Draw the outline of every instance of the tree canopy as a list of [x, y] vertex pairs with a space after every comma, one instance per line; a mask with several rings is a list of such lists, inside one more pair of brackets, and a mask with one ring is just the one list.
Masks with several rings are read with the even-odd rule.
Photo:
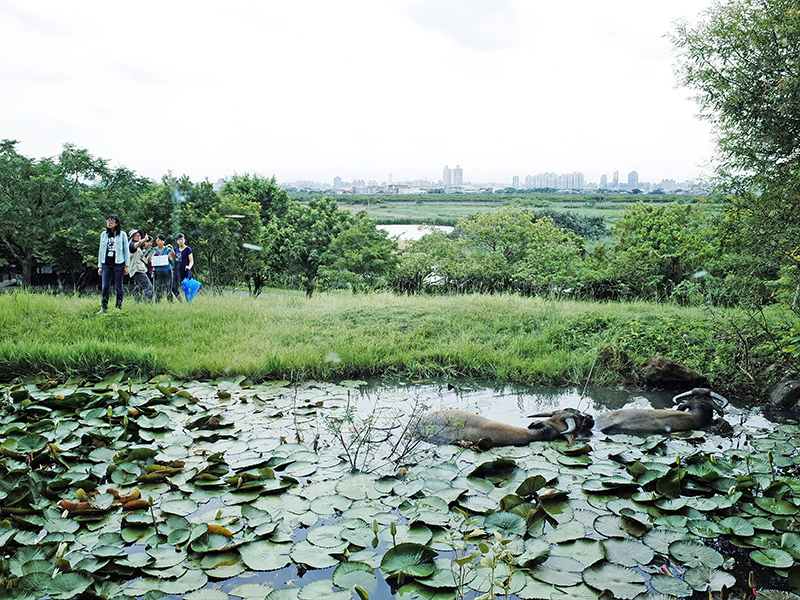
[[670, 37], [678, 53], [680, 82], [696, 91], [702, 117], [714, 124], [719, 154], [718, 191], [726, 205], [721, 225], [722, 236], [731, 251], [757, 253], [764, 262], [781, 262], [783, 276], [791, 288], [800, 283], [798, 274], [800, 217], [797, 207], [800, 200], [800, 7], [795, 0], [717, 0], [703, 13], [698, 23], [678, 22]]

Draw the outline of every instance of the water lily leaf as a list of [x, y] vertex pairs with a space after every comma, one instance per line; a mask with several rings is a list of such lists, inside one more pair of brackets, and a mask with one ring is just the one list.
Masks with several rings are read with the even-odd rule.
[[159, 508], [164, 512], [173, 515], [182, 516], [186, 516], [196, 512], [198, 508], [198, 504], [192, 500], [187, 498], [182, 499], [168, 500], [159, 503]]
[[359, 473], [343, 478], [337, 483], [336, 488], [337, 493], [352, 500], [371, 499], [375, 499], [380, 498], [382, 494], [376, 490], [376, 477], [367, 474]]
[[332, 567], [340, 562], [335, 558], [330, 554], [344, 552], [348, 545], [348, 542], [341, 542], [339, 546], [331, 548], [322, 548], [309, 543], [306, 539], [298, 542], [294, 543], [290, 553], [291, 559], [296, 563], [301, 563], [317, 569], [323, 569]]
[[545, 562], [535, 567], [530, 571], [530, 575], [536, 579], [543, 582], [561, 587], [569, 587], [574, 586], [582, 581], [582, 577], [583, 565], [577, 561], [567, 557], [551, 556]]
[[269, 541], [256, 541], [244, 545], [238, 548], [243, 561], [248, 568], [258, 571], [270, 571], [279, 569], [285, 567], [291, 562], [290, 555], [292, 544], [282, 543], [276, 543]]
[[381, 571], [390, 576], [408, 575], [414, 577], [428, 577], [435, 571], [434, 559], [437, 553], [428, 547], [417, 543], [406, 542], [389, 549], [381, 561]]
[[669, 554], [669, 547], [674, 542], [682, 540], [688, 540], [689, 536], [685, 533], [676, 531], [652, 529], [643, 536], [642, 541], [656, 552], [663, 555]]
[[47, 592], [51, 598], [58, 600], [67, 600], [83, 593], [88, 587], [94, 583], [94, 579], [86, 575], [78, 573], [63, 573], [51, 579], [47, 586]]
[[720, 567], [724, 562], [722, 555], [714, 549], [696, 542], [685, 540], [672, 542], [669, 546], [669, 554], [679, 562], [691, 568], [704, 566], [713, 569]]
[[610, 562], [631, 568], [650, 563], [654, 557], [654, 553], [652, 549], [643, 543], [637, 540], [623, 539], [610, 539], [603, 542], [605, 549], [606, 559]]
[[228, 594], [220, 590], [209, 588], [204, 588], [189, 593], [184, 596], [184, 600], [228, 600]]
[[546, 539], [549, 543], [556, 544], [580, 539], [586, 536], [586, 527], [579, 521], [573, 520], [565, 524], [560, 524], [546, 535]]
[[145, 577], [132, 581], [125, 589], [126, 594], [133, 595], [143, 595], [152, 590], [170, 594], [183, 595], [203, 587], [208, 582], [208, 578], [204, 572], [198, 569], [190, 569], [180, 576], [174, 579], [167, 580], [153, 577]]
[[749, 537], [753, 535], [755, 531], [751, 523], [739, 516], [733, 516], [722, 519], [719, 524], [725, 532], [742, 537]]
[[781, 537], [780, 544], [781, 548], [790, 553], [793, 558], [800, 559], [800, 534], [794, 533], [783, 533]]
[[726, 572], [707, 567], [702, 566], [688, 569], [684, 574], [683, 579], [687, 583], [696, 591], [701, 592], [720, 591], [723, 587], [732, 588], [736, 583], [736, 578], [732, 575]]
[[774, 515], [797, 515], [799, 508], [792, 503], [784, 500], [766, 497], [757, 497], [752, 501], [760, 508]]
[[794, 565], [794, 560], [791, 554], [785, 550], [777, 548], [765, 548], [758, 550], [754, 550], [750, 552], [750, 557], [756, 562], [764, 566], [782, 569], [790, 568]]
[[716, 522], [707, 520], [696, 519], [686, 520], [686, 525], [689, 531], [698, 537], [707, 538], [716, 538], [723, 534], [726, 531], [724, 527]]
[[516, 514], [502, 511], [498, 511], [487, 516], [484, 522], [484, 529], [489, 532], [498, 532], [504, 540], [513, 537], [521, 537], [525, 535], [527, 531], [527, 525], [525, 519]]
[[606, 563], [583, 571], [583, 580], [589, 586], [601, 592], [609, 590], [614, 598], [625, 599], [632, 599], [638, 594], [647, 591], [644, 576], [638, 572], [616, 564]]
[[685, 582], [679, 578], [659, 573], [650, 576], [650, 584], [653, 589], [663, 594], [667, 594], [673, 597], [680, 598], [691, 596], [692, 592], [692, 588]]
[[326, 579], [322, 579], [310, 583], [302, 587], [298, 593], [298, 600], [317, 600], [323, 598], [326, 600], [350, 600], [354, 597], [349, 590], [335, 590], [330, 581]]
[[38, 452], [45, 448], [45, 447], [49, 442], [48, 438], [37, 434], [28, 434], [18, 440], [15, 449], [16, 452], [23, 454], [29, 454]]
[[308, 542], [316, 546], [324, 548], [333, 548], [338, 547], [343, 543], [342, 535], [344, 528], [338, 525], [324, 525], [316, 527], [310, 530], [306, 538]]
[[359, 585], [368, 590], [375, 590], [377, 578], [374, 569], [366, 563], [354, 561], [350, 561], [339, 564], [333, 572], [332, 579], [333, 584], [341, 588], [349, 590], [354, 585]]
[[267, 585], [259, 583], [247, 583], [233, 587], [229, 592], [230, 596], [238, 597], [244, 600], [263, 600], [275, 589]]
[[[594, 540], [581, 539], [569, 543], [559, 544], [553, 547], [551, 553], [554, 556], [564, 556], [569, 557], [577, 561], [587, 568], [602, 560], [606, 557], [605, 542]], [[526, 539], [525, 552], [526, 554], [530, 552], [530, 547]]]
[[778, 590], [758, 590], [758, 597], [763, 600], [800, 600], [800, 595], [791, 592]]

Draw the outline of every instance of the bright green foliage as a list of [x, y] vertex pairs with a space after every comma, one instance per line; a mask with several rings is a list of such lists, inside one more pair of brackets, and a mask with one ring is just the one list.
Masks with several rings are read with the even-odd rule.
[[426, 236], [411, 246], [404, 256], [398, 288], [417, 292], [427, 282], [430, 286], [449, 291], [520, 291], [524, 293], [552, 293], [579, 284], [583, 267], [582, 261], [583, 243], [580, 238], [555, 226], [550, 218], [537, 218], [531, 211], [510, 207], [504, 207], [495, 211], [460, 221], [452, 237], [437, 233]]
[[258, 175], [247, 173], [243, 175], [235, 175], [227, 179], [220, 192], [221, 196], [237, 195], [247, 201], [259, 203], [260, 211], [260, 218], [265, 224], [276, 218], [282, 218], [286, 213], [289, 202], [288, 193], [279, 187], [274, 176], [268, 179]]
[[125, 168], [113, 170], [108, 167], [106, 160], [93, 157], [86, 151], [67, 144], [58, 158], [31, 159], [16, 152], [16, 141], [4, 140], [0, 145], [0, 260], [16, 263], [21, 270], [24, 282], [30, 285], [36, 265], [51, 266], [74, 273], [81, 271], [87, 265], [96, 264], [97, 241], [107, 213], [128, 202], [144, 183]]
[[189, 245], [192, 247], [196, 262], [204, 277], [204, 282], [210, 285], [235, 285], [244, 280], [251, 282], [264, 268], [264, 253], [241, 246], [244, 243], [258, 246], [261, 240], [262, 230], [258, 203], [246, 201], [236, 195], [215, 198], [215, 205], [198, 207], [191, 201], [182, 207], [181, 215], [185, 223], [190, 224]]
[[623, 295], [652, 300], [666, 300], [671, 298], [676, 286], [705, 269], [713, 251], [707, 217], [704, 211], [693, 206], [674, 203], [663, 205], [637, 203], [626, 210], [612, 228], [617, 240], [609, 260], [612, 276], [618, 280], [625, 290]]
[[[697, 98], [705, 118], [715, 125], [719, 151], [719, 192], [725, 201], [724, 230], [725, 251], [758, 255], [760, 264], [781, 263], [786, 266], [780, 286], [793, 291], [800, 278], [797, 268], [800, 257], [797, 240], [800, 233], [800, 213], [796, 210], [800, 199], [800, 8], [795, 0], [719, 0], [704, 12], [701, 21], [693, 26], [681, 21], [670, 38], [679, 54], [681, 83], [699, 92]], [[752, 270], [734, 274], [744, 280], [776, 275]]]
[[289, 202], [285, 217], [279, 220], [271, 242], [281, 263], [289, 274], [300, 277], [307, 295], [311, 296], [317, 284], [317, 278], [320, 267], [324, 264], [325, 256], [331, 243], [346, 226], [351, 219], [349, 214], [339, 210], [336, 200], [327, 197], [319, 199], [313, 198], [306, 204], [293, 201]]
[[388, 278], [395, 275], [399, 261], [396, 242], [388, 238], [387, 233], [376, 228], [375, 220], [369, 217], [365, 211], [361, 211], [351, 219], [345, 228], [332, 240], [326, 254], [326, 266], [321, 273], [332, 283], [339, 282], [352, 286], [353, 291], [376, 289], [385, 286]]

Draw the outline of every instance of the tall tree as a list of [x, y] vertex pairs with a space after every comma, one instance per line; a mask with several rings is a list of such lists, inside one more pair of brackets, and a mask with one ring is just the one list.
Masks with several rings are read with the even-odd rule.
[[333, 238], [325, 256], [326, 276], [331, 281], [335, 280], [350, 285], [354, 293], [360, 290], [371, 290], [386, 284], [389, 277], [395, 275], [399, 261], [397, 243], [388, 237], [387, 232], [377, 229], [375, 220], [368, 216], [367, 211], [361, 211], [347, 221], [344, 228]]
[[127, 170], [110, 170], [105, 160], [93, 157], [86, 151], [67, 144], [57, 158], [32, 159], [17, 152], [15, 140], [3, 140], [0, 144], [0, 248], [7, 258], [16, 263], [21, 270], [24, 284], [31, 284], [36, 264], [49, 265], [72, 271], [79, 270], [96, 255], [96, 236], [102, 228], [103, 206], [106, 201], [117, 194], [127, 195], [131, 185], [138, 184], [135, 176]]
[[237, 195], [245, 201], [258, 203], [260, 207], [260, 216], [262, 221], [265, 225], [274, 219], [279, 219], [286, 215], [289, 204], [289, 194], [277, 184], [275, 177], [267, 178], [257, 175], [247, 173], [243, 175], [234, 175], [226, 180], [220, 192], [221, 196]]
[[719, 155], [718, 184], [725, 205], [724, 237], [733, 250], [761, 253], [763, 261], [781, 260], [786, 274], [800, 285], [799, 265], [800, 213], [797, 208], [800, 197], [800, 8], [796, 0], [717, 0], [703, 13], [698, 23], [678, 22], [670, 37], [679, 57], [679, 78], [684, 85], [697, 91], [702, 116], [715, 125]]
[[286, 214], [279, 222], [275, 231], [273, 247], [287, 273], [300, 278], [308, 296], [312, 295], [317, 284], [317, 278], [320, 267], [323, 263], [330, 244], [352, 218], [348, 213], [340, 210], [335, 200], [327, 197], [317, 199], [312, 197], [306, 205], [296, 201], [289, 202]]

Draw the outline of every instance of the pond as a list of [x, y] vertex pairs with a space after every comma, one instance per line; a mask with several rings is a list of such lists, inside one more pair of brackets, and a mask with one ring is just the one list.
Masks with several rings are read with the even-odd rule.
[[700, 431], [682, 436], [601, 436], [479, 451], [457, 446], [435, 446], [403, 434], [422, 412], [444, 408], [470, 410], [510, 424], [527, 425], [527, 415], [569, 406], [591, 414], [628, 405], [669, 406], [672, 394], [600, 389], [534, 389], [469, 382], [269, 382], [257, 385], [241, 377], [205, 382], [176, 382], [164, 377], [137, 383], [120, 374], [101, 382], [74, 381], [5, 386], [0, 411], [0, 538], [5, 550], [5, 597], [185, 598], [189, 600], [352, 598], [476, 598], [489, 593], [514, 598], [597, 598], [605, 589], [615, 598], [706, 598], [725, 587], [745, 591], [751, 570], [759, 580], [759, 597], [792, 598], [766, 589], [796, 590], [800, 560], [797, 424], [732, 402], [725, 412], [734, 434], [726, 437]]

